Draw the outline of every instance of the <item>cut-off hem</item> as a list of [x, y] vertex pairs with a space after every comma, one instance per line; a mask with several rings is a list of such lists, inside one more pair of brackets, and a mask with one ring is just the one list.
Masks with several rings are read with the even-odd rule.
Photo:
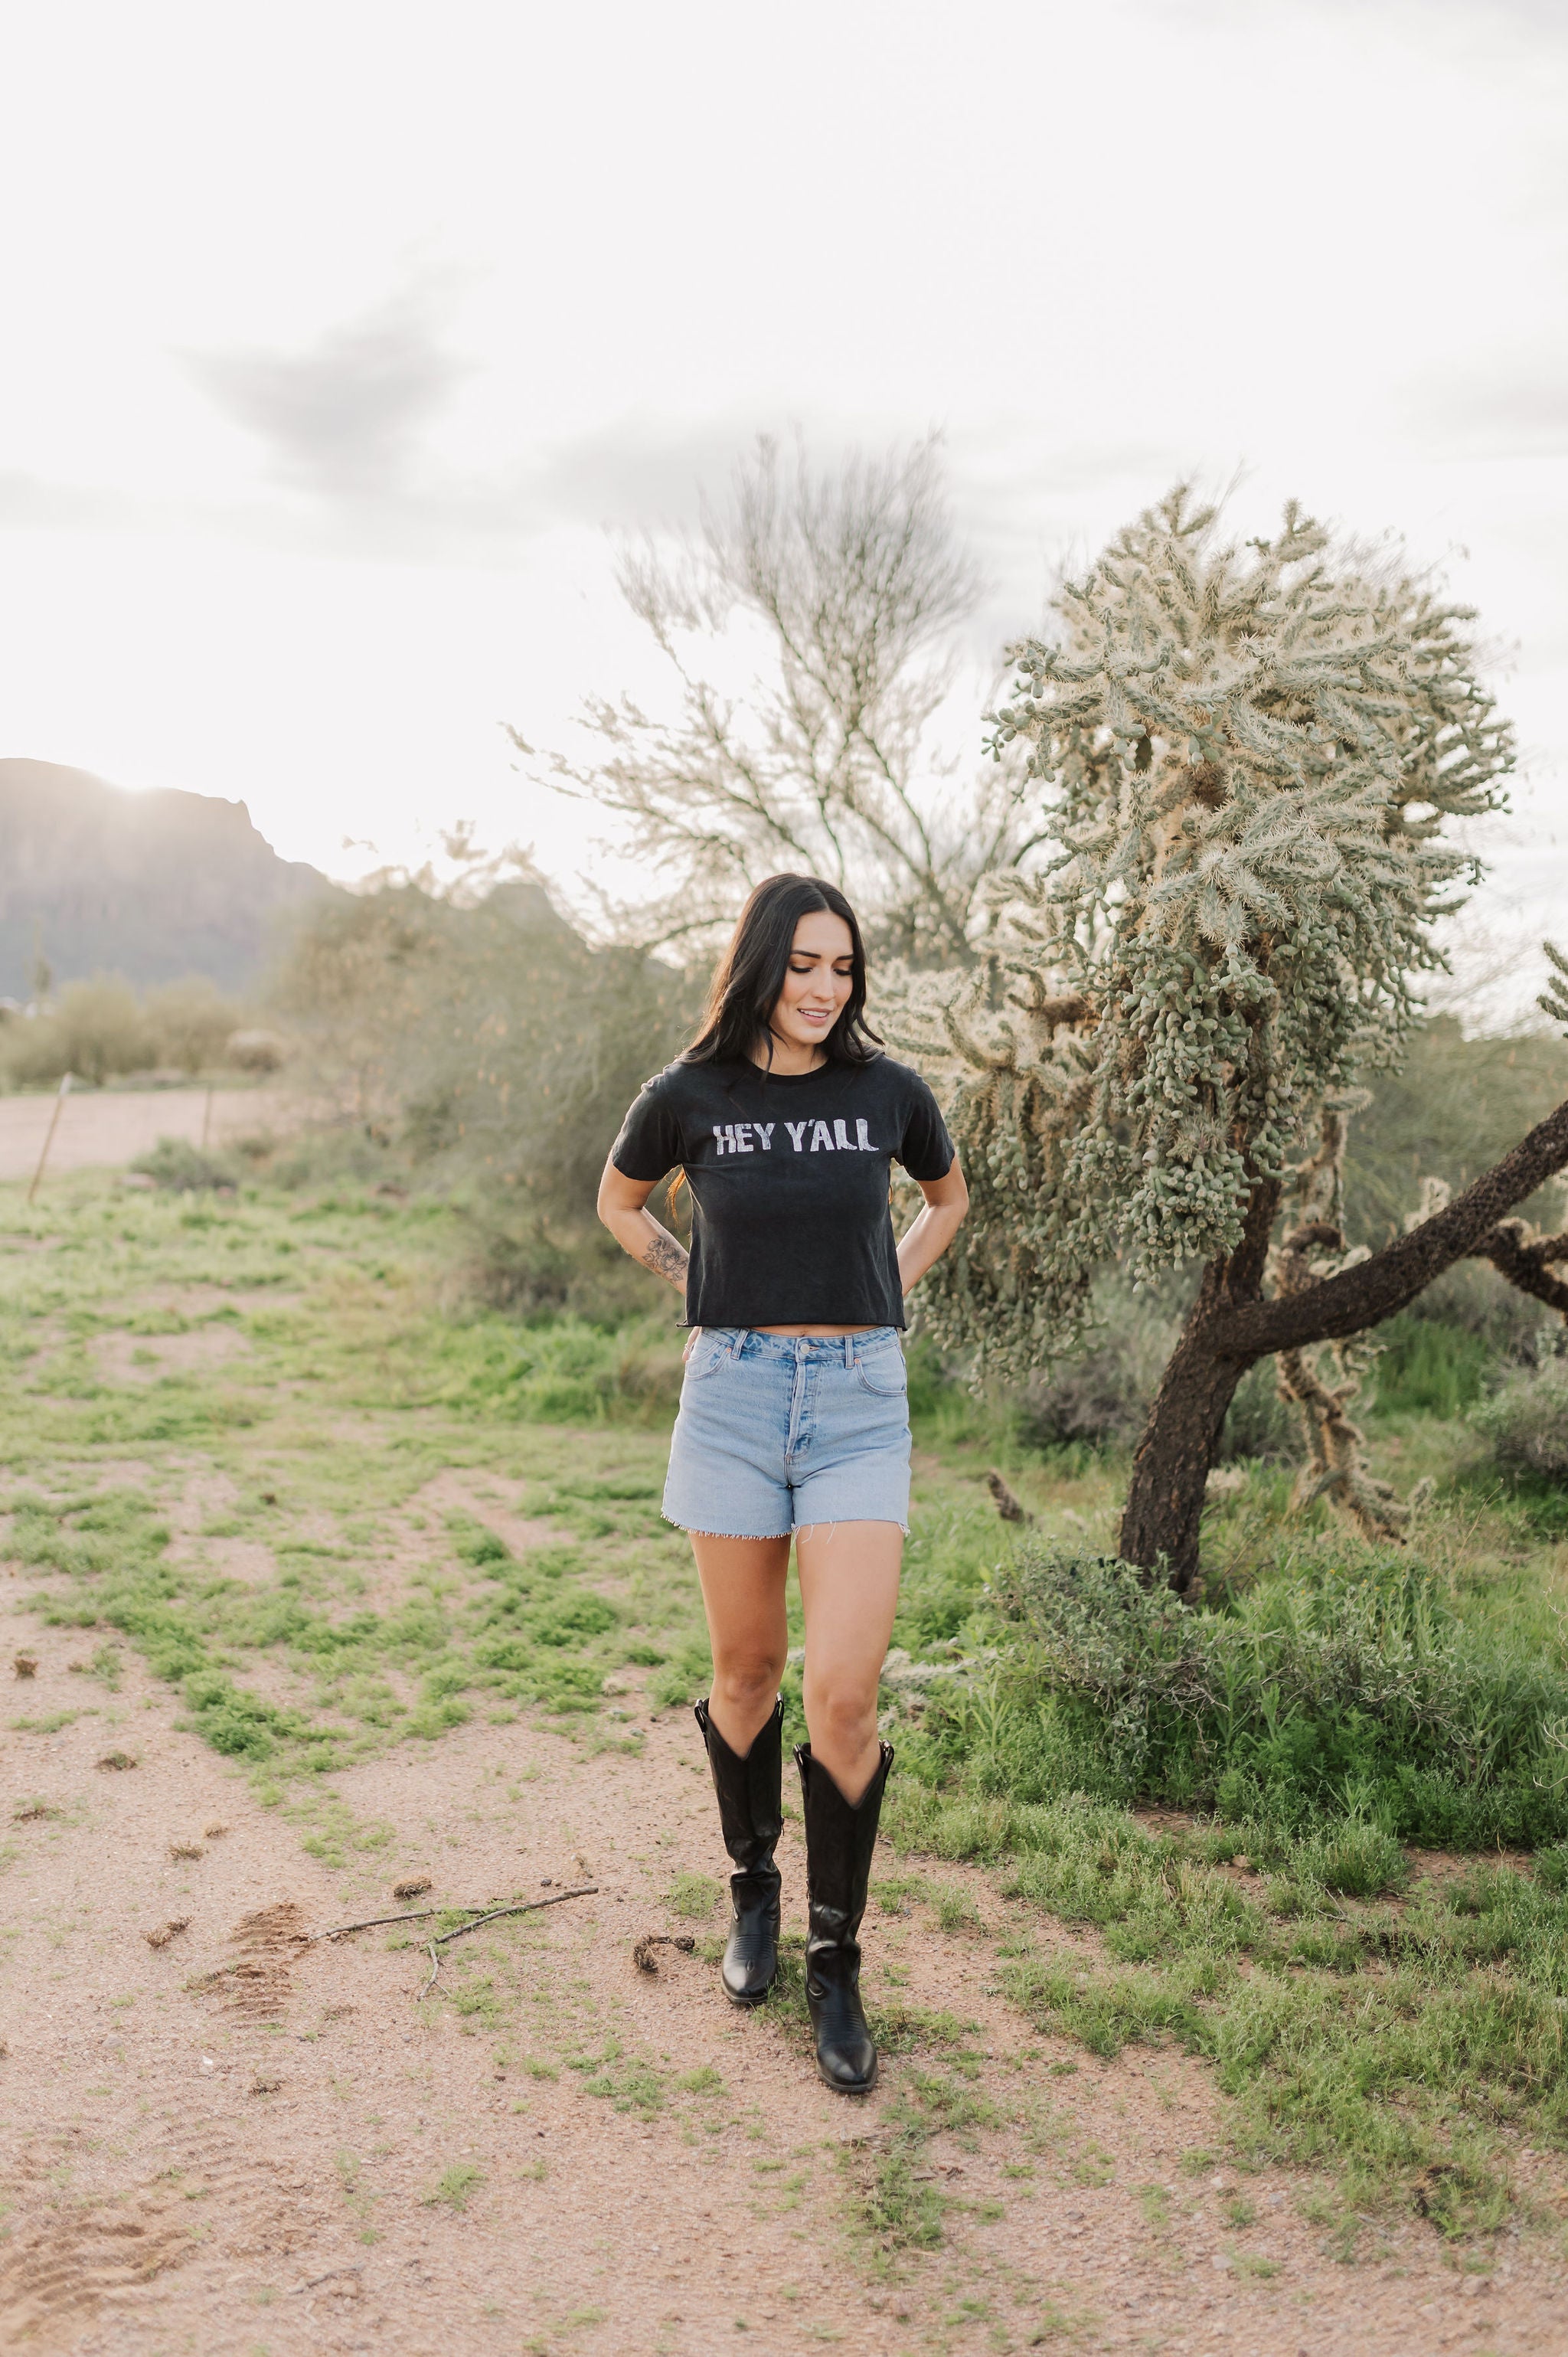
[[750, 1540], [759, 1543], [772, 1543], [779, 1539], [798, 1538], [825, 1528], [831, 1533], [842, 1523], [872, 1523], [897, 1527], [907, 1539], [910, 1532], [909, 1524], [891, 1516], [861, 1515], [832, 1518], [824, 1523], [811, 1523], [795, 1525], [788, 1530], [772, 1534], [761, 1534], [714, 1531], [682, 1523], [666, 1512], [662, 1517], [668, 1523], [692, 1536], [708, 1536], [719, 1538]]

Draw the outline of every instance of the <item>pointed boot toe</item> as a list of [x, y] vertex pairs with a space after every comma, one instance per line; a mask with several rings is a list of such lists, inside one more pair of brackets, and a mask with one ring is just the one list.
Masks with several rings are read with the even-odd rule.
[[877, 2050], [864, 2014], [858, 1989], [858, 1949], [852, 1955], [841, 1948], [809, 1963], [807, 1991], [818, 2070], [824, 2082], [836, 2092], [850, 2094], [866, 2093], [875, 2084], [877, 2073]]
[[733, 1921], [721, 1966], [721, 1983], [729, 2002], [744, 2008], [764, 2003], [777, 1977], [780, 1879], [771, 1863], [764, 1869], [731, 1877]]

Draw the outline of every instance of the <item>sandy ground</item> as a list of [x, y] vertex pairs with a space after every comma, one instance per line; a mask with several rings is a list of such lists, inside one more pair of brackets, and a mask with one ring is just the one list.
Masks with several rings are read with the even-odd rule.
[[[74, 1089], [66, 1099], [49, 1151], [46, 1174], [93, 1168], [119, 1168], [147, 1152], [164, 1136], [217, 1146], [234, 1137], [261, 1134], [282, 1135], [297, 1125], [297, 1107], [285, 1090], [265, 1088], [213, 1090], [209, 1106], [203, 1088], [113, 1091]], [[0, 1097], [0, 1180], [32, 1178], [58, 1100], [52, 1094]]]
[[[1036, 2034], [992, 1991], [997, 1941], [1014, 1917], [982, 1875], [934, 1869], [974, 1895], [985, 1928], [942, 1933], [927, 1910], [867, 1918], [879, 1986], [973, 2023], [974, 2085], [997, 2124], [931, 2143], [916, 2163], [953, 2199], [945, 2247], [880, 2266], [848, 2215], [889, 2136], [909, 2073], [951, 2066], [929, 2052], [889, 2059], [878, 2093], [854, 2105], [819, 2085], [797, 2032], [724, 2004], [711, 1963], [665, 1948], [657, 1977], [633, 1964], [639, 1935], [693, 1930], [664, 1903], [676, 1870], [724, 1871], [696, 1733], [684, 1709], [652, 1717], [634, 1690], [622, 1698], [643, 1754], [596, 1751], [543, 1727], [470, 1723], [435, 1745], [409, 1744], [333, 1779], [339, 1818], [384, 1835], [345, 1871], [306, 1852], [305, 1821], [177, 1727], [169, 1696], [131, 1661], [117, 1695], [71, 1668], [99, 1640], [43, 1625], [15, 1603], [1, 1630], [7, 1866], [0, 2002], [0, 2151], [9, 2207], [0, 2264], [0, 2347], [97, 2356], [287, 2352], [759, 2352], [1067, 2349], [1236, 2352], [1236, 2357], [1568, 2350], [1568, 2293], [1542, 2241], [1504, 2240], [1490, 2275], [1462, 2274], [1420, 2222], [1394, 2224], [1360, 2266], [1338, 2265], [1300, 2208], [1309, 2184], [1189, 2161], [1224, 2141], [1219, 2103], [1201, 2065], [1143, 2051], [1106, 2066]], [[594, 1883], [595, 1892], [515, 1922], [494, 1951], [517, 1996], [504, 2022], [416, 1999], [429, 1963], [407, 1932], [370, 1930], [333, 1944], [308, 1936], [346, 1919], [391, 1912], [392, 1880], [415, 1873], [457, 1901]], [[663, 2108], [618, 2110], [567, 2057], [616, 2043], [661, 2075]], [[793, 1825], [782, 1851], [790, 1920], [801, 1920], [802, 1863]], [[437, 2193], [452, 2170], [473, 2174], [460, 2212]], [[1258, 2221], [1238, 2232], [1223, 2208], [1240, 2190]]]

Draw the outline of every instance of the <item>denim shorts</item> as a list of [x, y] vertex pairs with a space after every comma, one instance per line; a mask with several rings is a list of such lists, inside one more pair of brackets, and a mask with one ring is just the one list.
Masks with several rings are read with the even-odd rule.
[[795, 1529], [831, 1522], [884, 1521], [908, 1529], [910, 1443], [905, 1361], [897, 1329], [886, 1327], [840, 1338], [781, 1337], [745, 1329], [703, 1329], [687, 1361], [663, 1501], [666, 1519], [698, 1534], [762, 1538], [788, 1537]]

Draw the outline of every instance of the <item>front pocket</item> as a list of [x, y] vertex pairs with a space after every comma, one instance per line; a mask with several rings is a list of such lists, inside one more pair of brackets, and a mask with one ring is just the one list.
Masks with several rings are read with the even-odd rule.
[[887, 1398], [902, 1397], [907, 1392], [907, 1367], [902, 1351], [896, 1347], [877, 1352], [869, 1359], [856, 1355], [855, 1372], [862, 1388], [875, 1396]]
[[710, 1376], [733, 1355], [733, 1345], [725, 1336], [703, 1336], [687, 1364], [685, 1381], [695, 1383]]

